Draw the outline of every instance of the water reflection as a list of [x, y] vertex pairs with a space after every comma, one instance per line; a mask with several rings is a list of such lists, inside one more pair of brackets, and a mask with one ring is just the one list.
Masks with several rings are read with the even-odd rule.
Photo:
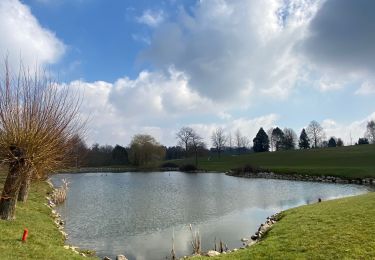
[[67, 243], [96, 250], [99, 256], [124, 254], [130, 259], [162, 259], [170, 253], [173, 229], [175, 234], [175, 249], [178, 256], [186, 255], [191, 253], [190, 239], [191, 235], [188, 229], [188, 224], [193, 224], [199, 229], [202, 236], [202, 245], [205, 250], [213, 248], [214, 238], [223, 239], [230, 248], [241, 246], [240, 238], [251, 235], [267, 216], [284, 209], [314, 202], [319, 198], [328, 199], [358, 194], [366, 192], [366, 186], [342, 185], [289, 181], [237, 178], [215, 173], [191, 174], [172, 172], [156, 173], [107, 173], [67, 174], [54, 176], [53, 180], [56, 184], [63, 178], [68, 178], [71, 183], [67, 201], [59, 209], [66, 222], [66, 230], [69, 235]]

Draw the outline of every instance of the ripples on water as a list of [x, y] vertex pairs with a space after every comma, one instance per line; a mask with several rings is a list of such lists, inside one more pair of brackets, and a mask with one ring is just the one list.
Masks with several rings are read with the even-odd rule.
[[57, 184], [65, 177], [71, 182], [67, 201], [58, 209], [66, 221], [66, 231], [69, 235], [68, 244], [95, 250], [99, 256], [109, 256], [114, 257], [118, 254], [124, 254], [130, 259], [165, 259], [171, 250], [173, 229], [175, 236], [175, 248], [177, 256], [191, 254], [191, 235], [187, 224], [193, 224], [201, 233], [203, 250], [213, 249], [214, 237], [223, 240], [232, 248], [241, 246], [240, 238], [253, 234], [266, 217], [281, 210], [300, 205], [316, 202], [318, 198], [327, 199], [360, 194], [368, 190], [363, 186], [275, 180], [236, 178], [216, 173], [205, 173], [197, 174], [174, 172], [161, 172], [145, 173], [137, 172], [135, 173], [107, 173], [61, 174], [53, 177], [52, 181]]

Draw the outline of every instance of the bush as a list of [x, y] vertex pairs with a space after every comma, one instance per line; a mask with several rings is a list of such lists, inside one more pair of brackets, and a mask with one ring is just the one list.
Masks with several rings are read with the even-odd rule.
[[176, 164], [171, 162], [166, 162], [162, 164], [159, 166], [162, 168], [179, 168], [179, 165]]
[[245, 166], [233, 169], [232, 170], [233, 172], [238, 174], [247, 173], [255, 173], [266, 172], [270, 172], [266, 169], [263, 169], [259, 167], [248, 164], [245, 165]]
[[197, 167], [195, 165], [189, 164], [185, 164], [187, 165], [183, 165], [179, 167], [179, 170], [185, 172], [193, 172], [197, 170]]

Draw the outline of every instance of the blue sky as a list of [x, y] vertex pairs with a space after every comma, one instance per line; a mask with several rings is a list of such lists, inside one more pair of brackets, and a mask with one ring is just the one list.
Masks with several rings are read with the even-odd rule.
[[375, 9], [375, 3], [370, 0], [329, 0], [325, 1], [305, 0], [272, 0], [234, 1], [216, 0], [189, 1], [175, 0], [153, 1], [55, 0], [3, 0], [0, 4], [0, 33], [11, 37], [0, 37], [0, 56], [8, 55], [12, 64], [18, 64], [20, 55], [25, 65], [32, 66], [37, 63], [48, 68], [61, 83], [84, 93], [82, 116], [90, 116], [87, 143], [94, 143], [127, 145], [134, 134], [147, 133], [154, 135], [162, 144], [176, 145], [175, 133], [181, 127], [187, 125], [192, 127], [210, 143], [209, 137], [215, 128], [222, 127], [229, 135], [238, 129], [251, 140], [261, 126], [267, 129], [273, 126], [293, 128], [297, 133], [312, 120], [317, 120], [325, 128], [327, 137], [331, 136], [342, 137], [348, 144], [351, 134], [356, 140], [364, 134], [366, 121], [375, 118], [374, 98], [375, 94], [375, 19], [372, 14]]

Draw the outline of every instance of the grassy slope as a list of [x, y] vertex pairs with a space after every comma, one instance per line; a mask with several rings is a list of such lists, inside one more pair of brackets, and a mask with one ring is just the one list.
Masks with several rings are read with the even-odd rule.
[[[0, 220], [0, 259], [86, 259], [69, 250], [63, 249], [64, 241], [62, 235], [58, 231], [50, 215], [50, 209], [45, 206], [45, 194], [51, 188], [45, 182], [33, 183], [27, 204], [17, 203], [16, 221], [6, 221]], [[22, 243], [21, 240], [24, 228], [28, 228], [29, 232], [27, 243]], [[5, 177], [0, 168], [0, 193], [2, 189]]]
[[[375, 221], [375, 192], [363, 195], [313, 204], [288, 210], [284, 212], [280, 221], [274, 225], [272, 229], [262, 241], [252, 247], [229, 254], [214, 258], [208, 259], [375, 259]], [[193, 259], [202, 259], [205, 257], [197, 257]]]
[[259, 153], [236, 156], [223, 156], [220, 160], [216, 156], [209, 158], [200, 158], [199, 164], [199, 168], [207, 170], [218, 171], [226, 171], [234, 168], [243, 166], [247, 163], [271, 170], [278, 173], [294, 173], [318, 175], [331, 175], [352, 178], [356, 178], [375, 177], [375, 145], [362, 145], [360, 146], [355, 146], [306, 150], [285, 151], [268, 153]]

